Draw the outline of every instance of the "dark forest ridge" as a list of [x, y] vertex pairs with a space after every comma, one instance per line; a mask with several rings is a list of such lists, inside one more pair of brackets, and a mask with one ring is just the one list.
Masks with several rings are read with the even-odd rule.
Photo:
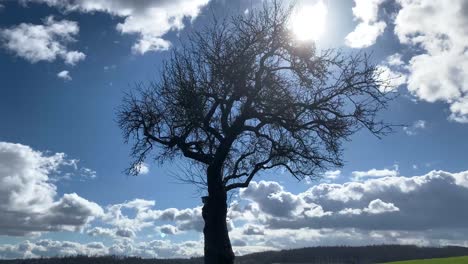
[[[420, 247], [412, 245], [374, 245], [370, 246], [349, 247], [345, 246], [317, 247], [263, 252], [237, 257], [235, 263], [244, 264], [299, 263], [357, 263], [361, 264], [372, 263], [379, 263], [395, 261], [421, 259], [440, 258], [463, 256], [468, 256], [468, 248], [455, 246], [441, 247]], [[0, 260], [0, 264], [52, 264], [56, 263], [73, 264], [83, 264], [90, 263], [97, 264], [101, 263], [112, 264], [130, 264], [134, 263], [145, 264], [194, 264], [203, 263], [203, 258], [179, 259], [144, 259], [136, 257], [102, 256], [100, 257], [74, 256], [72, 257], [63, 257], [35, 259]]]

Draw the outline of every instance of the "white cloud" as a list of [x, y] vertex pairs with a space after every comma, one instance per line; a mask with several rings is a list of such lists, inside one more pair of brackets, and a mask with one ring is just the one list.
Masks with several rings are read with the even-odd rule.
[[91, 220], [103, 214], [103, 211], [101, 207], [95, 203], [87, 200], [79, 196], [75, 192], [70, 194], [64, 194], [62, 198], [58, 201], [52, 204], [52, 205], [48, 210], [47, 214], [45, 214], [41, 220], [46, 220], [46, 222], [51, 223], [56, 225], [55, 229], [62, 230], [66, 230], [75, 231], [82, 227]]
[[[320, 183], [301, 193], [292, 193], [276, 182], [252, 182], [252, 186], [240, 191], [239, 199], [232, 203], [229, 210], [231, 235], [236, 253], [247, 253], [260, 250], [319, 245], [347, 244], [352, 245], [375, 243], [412, 243], [438, 245], [445, 243], [468, 245], [466, 238], [468, 234], [467, 213], [462, 206], [468, 202], [468, 171], [453, 173], [434, 171], [422, 176], [400, 177], [397, 170], [372, 170], [356, 173], [357, 177], [374, 177], [360, 182], [332, 183]], [[41, 231], [78, 230], [95, 217], [101, 218], [85, 232], [94, 237], [107, 236], [115, 240], [112, 245], [106, 246], [98, 242], [83, 244], [74, 242], [43, 240], [0, 246], [0, 257], [7, 258], [86, 254], [123, 254], [146, 257], [167, 257], [200, 255], [203, 251], [201, 240], [176, 243], [166, 240], [155, 240], [147, 242], [137, 242], [133, 240], [145, 229], [158, 231], [161, 235], [180, 236], [189, 231], [201, 232], [203, 227], [200, 207], [182, 209], [170, 208], [159, 210], [155, 209], [155, 201], [139, 199], [108, 206], [105, 211], [97, 205], [75, 194], [66, 194], [56, 200], [56, 186], [48, 181], [49, 175], [58, 171], [63, 164], [77, 164], [66, 159], [64, 154], [47, 155], [20, 144], [0, 143], [0, 235], [23, 235]]]
[[[468, 235], [468, 225], [464, 219], [468, 218], [468, 213], [459, 206], [468, 202], [468, 171], [457, 173], [433, 171], [425, 175], [408, 177], [398, 176], [398, 170], [373, 170], [360, 173], [362, 177], [373, 176], [360, 182], [332, 183], [321, 183], [297, 194], [286, 191], [284, 187], [278, 183], [265, 181], [253, 182], [251, 186], [241, 191], [238, 199], [231, 204], [228, 213], [230, 221], [230, 233], [236, 253], [247, 253], [260, 250], [319, 245], [334, 245], [338, 244], [363, 245], [371, 243], [416, 243], [420, 245], [441, 245], [445, 243], [460, 244], [468, 243], [463, 235]], [[169, 208], [161, 210], [153, 209], [155, 202], [138, 199], [121, 204], [108, 207], [104, 222], [114, 228], [89, 231], [106, 235], [116, 230], [128, 227], [134, 232], [137, 238], [145, 228], [153, 232], [156, 230], [163, 238], [167, 235], [183, 236], [186, 231], [202, 231], [203, 224], [200, 207], [183, 209]], [[125, 238], [115, 241], [119, 245], [109, 252], [131, 252], [145, 256], [151, 256], [141, 248], [147, 249], [148, 245], [141, 245]], [[168, 241], [164, 242], [159, 240], [151, 245], [157, 244], [167, 248], [166, 254], [175, 250]], [[136, 210], [131, 212], [123, 208]]]
[[70, 51], [65, 53], [64, 58], [65, 63], [69, 64], [70, 65], [74, 65], [78, 62], [85, 59], [86, 55], [84, 53], [76, 51]]
[[[337, 230], [333, 229], [316, 229], [303, 228], [299, 229], [266, 229], [262, 235], [251, 235], [243, 234], [243, 229], [237, 229], [230, 233], [236, 255], [241, 255], [261, 251], [329, 245], [329, 246], [344, 245], [353, 246], [375, 244], [415, 244], [423, 246], [458, 245], [467, 246], [466, 237], [467, 229], [458, 229], [452, 233], [447, 233], [447, 230], [429, 230], [424, 232], [402, 231], [387, 231], [383, 230], [373, 231], [368, 231], [350, 228]], [[68, 241], [41, 240], [33, 242], [27, 241], [16, 244], [0, 244], [0, 257], [10, 259], [16, 258], [45, 257], [79, 255], [107, 255], [112, 254], [116, 255], [135, 256], [146, 258], [185, 258], [203, 255], [203, 241], [196, 241], [192, 240], [176, 243], [169, 240], [155, 240], [144, 242], [136, 242], [126, 239], [114, 241], [113, 245], [107, 246], [100, 242], [80, 243]]]
[[116, 243], [109, 248], [109, 254], [132, 256], [138, 256], [148, 258], [165, 258], [184, 257], [201, 256], [203, 253], [203, 242], [199, 241], [186, 241], [179, 243], [174, 243], [169, 240], [155, 240], [147, 242], [141, 242], [137, 243], [127, 240], [123, 240]]
[[361, 214], [363, 210], [358, 208], [347, 208], [343, 209], [337, 212], [340, 214], [347, 215], [359, 215]]
[[169, 235], [174, 235], [178, 233], [179, 231], [177, 227], [172, 225], [162, 225], [157, 228], [158, 231], [164, 234]]
[[136, 237], [136, 233], [133, 229], [125, 228], [126, 227], [120, 228], [109, 228], [96, 226], [86, 230], [86, 234], [93, 237], [110, 237], [115, 239], [122, 238], [130, 239]]
[[460, 98], [451, 104], [450, 107], [451, 115], [450, 113], [449, 119], [460, 123], [468, 123], [468, 96], [463, 96], [465, 97]]
[[[377, 67], [380, 72], [380, 74], [379, 78], [383, 81], [383, 85], [381, 85], [380, 90], [383, 92], [390, 92], [395, 90], [406, 83], [407, 79], [407, 75], [398, 70], [395, 70], [396, 66], [384, 65], [378, 65]], [[391, 62], [394, 63], [396, 62]]]
[[262, 211], [270, 215], [277, 217], [290, 217], [298, 213], [302, 210], [303, 201], [298, 197], [289, 192], [284, 191], [284, 188], [279, 184], [275, 182], [262, 181], [260, 182], [252, 182], [249, 187], [240, 191], [240, 198], [256, 202]]
[[259, 221], [272, 229], [297, 228], [311, 228], [315, 229], [328, 228], [336, 229], [353, 228], [364, 230], [392, 230], [400, 232], [435, 229], [443, 229], [447, 230], [461, 228], [468, 229], [468, 224], [461, 220], [468, 218], [468, 213], [457, 205], [468, 203], [468, 171], [457, 173], [451, 173], [440, 171], [433, 171], [423, 176], [403, 177], [399, 176], [368, 179], [362, 182], [350, 182], [342, 184], [322, 184], [314, 186], [305, 192], [295, 195], [306, 203], [303, 207], [318, 206], [328, 214], [311, 217], [302, 213], [296, 214], [287, 219], [281, 218], [267, 217], [265, 221]]
[[[282, 186], [273, 182], [259, 182], [254, 186], [254, 190], [261, 193], [255, 194], [256, 199], [240, 200], [231, 205], [229, 215], [236, 224], [238, 220], [241, 225], [229, 232], [233, 241], [244, 241], [243, 245], [234, 246], [236, 253], [248, 253], [258, 251], [299, 247], [331, 245], [406, 244], [440, 246], [445, 244], [467, 246], [468, 226], [465, 220], [468, 214], [459, 207], [468, 201], [468, 171], [457, 173], [451, 173], [440, 171], [433, 171], [423, 176], [371, 178], [361, 182], [349, 182], [341, 184], [321, 183], [302, 193], [290, 194], [294, 199], [302, 201], [300, 208], [290, 206], [291, 213], [281, 213], [290, 217], [279, 217], [268, 208], [269, 202], [265, 202], [265, 197], [272, 197], [274, 193], [286, 192]], [[314, 210], [315, 209], [320, 213], [307, 213]]]
[[412, 136], [417, 135], [417, 133], [421, 130], [425, 129], [426, 127], [427, 122], [424, 120], [416, 120], [411, 126], [407, 126], [403, 127], [403, 130], [407, 135]]
[[382, 21], [378, 21], [378, 16], [379, 6], [386, 0], [355, 0], [355, 5], [352, 10], [355, 18], [360, 21], [354, 30], [346, 36], [345, 41], [346, 45], [355, 48], [363, 48], [368, 47], [374, 44], [379, 36], [383, 33], [386, 27], [386, 23]]
[[131, 49], [136, 53], [143, 54], [149, 51], [167, 50], [172, 44], [164, 38], [164, 35], [171, 31], [177, 31], [184, 28], [184, 19], [195, 19], [200, 12], [201, 8], [207, 4], [210, 0], [185, 0], [163, 1], [137, 1], [117, 0], [113, 1], [103, 0], [86, 0], [76, 1], [54, 0], [23, 0], [29, 2], [43, 3], [60, 8], [67, 11], [92, 12], [102, 12], [121, 17], [123, 18], [123, 22], [117, 25], [116, 29], [123, 34], [134, 34], [138, 35], [138, 39]]
[[339, 170], [336, 170], [332, 171], [326, 171], [323, 176], [327, 179], [334, 180], [335, 180], [340, 177], [341, 173], [341, 171]]
[[392, 203], [386, 203], [384, 202], [380, 199], [375, 199], [370, 202], [367, 208], [366, 208], [362, 211], [372, 214], [380, 214], [388, 212], [395, 212], [399, 211], [399, 208], [397, 207]]
[[[184, 209], [170, 208], [162, 210], [152, 209], [155, 205], [155, 201], [139, 199], [136, 199], [131, 201], [120, 204], [116, 204], [108, 206], [102, 219], [107, 224], [119, 230], [130, 230], [135, 234], [147, 228], [157, 227], [155, 228], [163, 233], [166, 233], [162, 231], [168, 231], [167, 226], [163, 225], [157, 225], [157, 222], [169, 222], [173, 223], [175, 228], [174, 233], [179, 233], [179, 231], [196, 231], [201, 232], [203, 228], [204, 224], [201, 214], [201, 207], [189, 208]], [[131, 209], [134, 213], [130, 216], [124, 213], [124, 209]], [[99, 236], [99, 232], [95, 231], [88, 231]], [[106, 236], [108, 232], [101, 232]]]
[[94, 237], [102, 236], [106, 236], [113, 237], [115, 236], [115, 230], [108, 228], [98, 227], [94, 227], [86, 231], [86, 235], [87, 234]]
[[345, 41], [346, 45], [353, 48], [365, 48], [370, 46], [374, 44], [379, 36], [383, 33], [386, 27], [386, 23], [381, 21], [374, 23], [367, 24], [369, 23], [359, 23], [356, 27], [353, 32], [350, 33], [346, 36]]
[[66, 241], [57, 241], [45, 239], [34, 242], [31, 242], [27, 240], [19, 244], [14, 245], [6, 244], [0, 245], [0, 257], [5, 259], [41, 257], [69, 256], [72, 255], [104, 255], [108, 254], [108, 250], [101, 242], [93, 242], [85, 244], [81, 244], [76, 242]]
[[402, 55], [398, 53], [389, 56], [379, 65], [377, 65], [377, 69], [379, 73], [379, 78], [382, 82], [380, 88], [381, 91], [386, 93], [395, 91], [401, 86], [407, 83], [408, 75], [408, 69], [402, 59]]
[[139, 173], [137, 174], [141, 175], [145, 175], [149, 173], [149, 165], [143, 162], [137, 165], [138, 168], [137, 169]]
[[86, 179], [93, 179], [97, 178], [97, 172], [91, 169], [87, 168], [81, 168], [80, 171], [80, 176]]
[[76, 180], [83, 181], [92, 180], [97, 178], [97, 172], [89, 168], [78, 166], [79, 160], [71, 160], [63, 164], [67, 166], [67, 167], [71, 167], [71, 170], [67, 170], [67, 172], [63, 171], [61, 172], [63, 173], [56, 174], [49, 176], [49, 181], [52, 182], [57, 182], [67, 180]]
[[103, 211], [98, 205], [83, 198], [74, 193], [64, 194], [62, 198], [56, 200], [57, 188], [50, 180], [49, 176], [57, 172], [61, 166], [70, 166], [70, 162], [63, 153], [57, 153], [53, 155], [47, 155], [23, 145], [4, 142], [0, 142], [0, 235], [9, 235], [20, 236], [36, 232], [66, 230], [77, 230], [81, 228], [95, 217], [102, 215]]
[[135, 232], [131, 229], [126, 228], [122, 229], [118, 229], [115, 234], [120, 237], [132, 238], [136, 236]]
[[[140, 231], [144, 228], [149, 227], [153, 225], [153, 218], [147, 217], [150, 212], [152, 212], [151, 208], [155, 205], [155, 202], [141, 199], [137, 199], [124, 203], [111, 205], [107, 207], [103, 220], [108, 224], [119, 229], [124, 229], [131, 230], [134, 232]], [[121, 211], [124, 209], [133, 209], [136, 215], [132, 218], [126, 215]]]
[[422, 246], [435, 246], [456, 245], [467, 246], [464, 235], [468, 234], [466, 229], [456, 230], [461, 233], [451, 236], [449, 241], [442, 239], [448, 237], [445, 230], [429, 230], [425, 232], [389, 231], [368, 231], [350, 228], [346, 229], [318, 229], [302, 228], [297, 230], [289, 229], [268, 229], [263, 236], [246, 236], [239, 232], [233, 233], [232, 237], [236, 239], [246, 241], [247, 246], [241, 247], [234, 247], [235, 251], [246, 253], [269, 250], [278, 250], [288, 248], [299, 248], [315, 246], [332, 246], [341, 245], [360, 246], [374, 244], [414, 244]]
[[[325, 171], [321, 176], [321, 178], [317, 178], [323, 182], [332, 182], [338, 179], [341, 175], [341, 171], [339, 170], [328, 170], [330, 171]], [[316, 179], [307, 177], [305, 180], [306, 184], [310, 185], [315, 183], [317, 182]]]
[[78, 51], [69, 50], [67, 46], [70, 43], [75, 41], [74, 36], [78, 35], [79, 29], [77, 22], [66, 20], [57, 21], [51, 16], [45, 18], [42, 25], [38, 25], [27, 23], [22, 23], [14, 27], [0, 29], [0, 41], [3, 47], [16, 55], [34, 63], [41, 61], [47, 61], [51, 62], [59, 58], [63, 59], [68, 65], [74, 65], [78, 62], [85, 59], [86, 55]]
[[[467, 212], [462, 207], [468, 202], [468, 171], [453, 173], [441, 171], [433, 171], [425, 175], [406, 177], [401, 176], [372, 178], [361, 182], [331, 183], [318, 184], [303, 192], [293, 193], [286, 191], [283, 186], [275, 182], [253, 182], [251, 186], [241, 192], [239, 198], [231, 204], [228, 214], [232, 224], [230, 234], [235, 252], [239, 255], [258, 251], [310, 246], [343, 244], [350, 245], [413, 243], [420, 245], [468, 245], [466, 238], [468, 234]], [[123, 203], [109, 206], [101, 219], [107, 227], [94, 226], [86, 232], [94, 237], [108, 236], [114, 239], [113, 244], [107, 246], [97, 242], [82, 244], [73, 242], [44, 240], [33, 242], [26, 241], [16, 245], [0, 245], [0, 256], [5, 258], [59, 255], [90, 254], [104, 255], [109, 254], [149, 257], [185, 257], [198, 256], [203, 253], [203, 241], [172, 242], [168, 239], [137, 242], [134, 238], [140, 236], [142, 230], [147, 227], [150, 232], [158, 231], [161, 236], [183, 236], [185, 231], [191, 230], [201, 232], [201, 228], [196, 226], [198, 222], [202, 224], [200, 207], [181, 209], [171, 208], [156, 210], [154, 201], [137, 199]], [[177, 237], [177, 241], [181, 241], [184, 237]]]
[[380, 5], [386, 0], [355, 0], [355, 5], [352, 9], [355, 18], [359, 19], [362, 21], [367, 23], [377, 21], [378, 17], [379, 5]]
[[246, 235], [264, 235], [264, 227], [260, 225], [255, 225], [249, 224], [243, 227], [243, 234]]
[[449, 104], [451, 113], [449, 118], [455, 122], [468, 123], [468, 101], [467, 97], [468, 85], [468, 30], [468, 21], [466, 17], [468, 5], [465, 0], [446, 1], [442, 0], [421, 1], [407, 0], [397, 0], [401, 7], [395, 19], [395, 33], [401, 43], [410, 47], [418, 53], [412, 56], [408, 64], [409, 75], [408, 82], [408, 90], [419, 99], [429, 102], [441, 101]]
[[362, 178], [375, 177], [393, 177], [398, 176], [398, 170], [383, 169], [377, 170], [379, 169], [372, 169], [368, 171], [354, 171], [352, 172], [353, 180], [361, 180]]
[[57, 75], [57, 77], [66, 81], [68, 81], [72, 80], [71, 75], [70, 77], [69, 71], [65, 70], [60, 72]]
[[395, 53], [395, 54], [388, 56], [386, 62], [387, 60], [387, 64], [391, 66], [401, 66], [405, 64], [402, 59], [402, 55], [398, 53]]

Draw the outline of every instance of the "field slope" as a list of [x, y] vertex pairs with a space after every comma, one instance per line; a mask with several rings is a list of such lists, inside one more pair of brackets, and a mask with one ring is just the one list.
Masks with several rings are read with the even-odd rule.
[[442, 258], [428, 259], [418, 260], [402, 261], [385, 263], [388, 264], [468, 264], [468, 256], [464, 256], [466, 257], [462, 257]]

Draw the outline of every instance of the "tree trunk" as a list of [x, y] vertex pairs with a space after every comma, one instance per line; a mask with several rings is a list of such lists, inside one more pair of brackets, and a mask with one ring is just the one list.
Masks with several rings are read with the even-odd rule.
[[203, 232], [205, 241], [204, 250], [204, 264], [233, 264], [235, 258], [230, 241], [228, 231], [226, 220], [227, 214], [227, 194], [222, 183], [221, 170], [209, 167], [207, 172], [208, 188], [208, 196], [203, 198], [204, 205], [202, 210], [202, 214], [205, 224]]

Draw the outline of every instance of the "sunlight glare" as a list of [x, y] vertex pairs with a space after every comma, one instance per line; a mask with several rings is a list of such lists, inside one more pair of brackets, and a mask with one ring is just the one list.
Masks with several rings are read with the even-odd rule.
[[303, 41], [317, 41], [324, 32], [325, 28], [326, 19], [327, 13], [327, 8], [323, 1], [320, 1], [313, 5], [305, 5], [298, 7], [292, 18], [291, 25], [292, 30], [298, 40]]

